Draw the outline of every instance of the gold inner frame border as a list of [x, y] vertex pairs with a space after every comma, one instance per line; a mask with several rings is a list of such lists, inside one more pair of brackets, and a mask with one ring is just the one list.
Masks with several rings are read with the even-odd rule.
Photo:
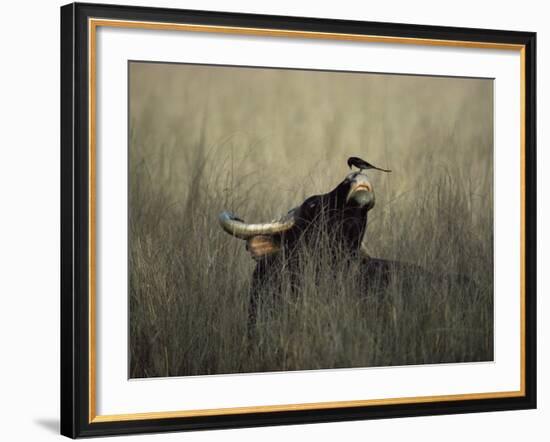
[[[89, 408], [88, 419], [90, 423], [210, 416], [233, 415], [252, 413], [265, 413], [287, 411], [295, 411], [419, 403], [520, 397], [525, 396], [526, 389], [525, 372], [525, 314], [525, 177], [526, 122], [525, 117], [526, 98], [525, 83], [525, 46], [520, 44], [415, 38], [339, 33], [330, 33], [257, 28], [138, 21], [89, 18], [88, 23], [88, 49], [89, 137], [88, 150], [89, 158], [89, 229], [88, 233], [89, 247], [89, 368]], [[518, 51], [520, 55], [520, 180], [520, 208], [521, 212], [520, 237], [520, 390], [512, 391], [394, 398], [273, 405], [249, 406], [243, 407], [170, 411], [101, 415], [96, 414], [96, 222], [96, 36], [98, 27], [107, 27], [179, 31], [262, 36], [336, 40], [362, 42], [491, 49]]]

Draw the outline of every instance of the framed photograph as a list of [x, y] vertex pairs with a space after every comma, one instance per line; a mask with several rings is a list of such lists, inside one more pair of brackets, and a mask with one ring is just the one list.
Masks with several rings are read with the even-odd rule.
[[105, 5], [72, 4], [61, 7], [61, 434], [72, 437], [273, 425], [536, 408], [536, 198], [535, 82], [536, 38], [535, 33]]

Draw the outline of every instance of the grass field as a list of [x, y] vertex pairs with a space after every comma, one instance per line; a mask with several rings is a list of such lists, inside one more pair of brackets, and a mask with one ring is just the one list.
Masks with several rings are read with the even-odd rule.
[[[130, 63], [129, 223], [130, 377], [147, 377], [493, 360], [493, 81], [409, 76], [315, 72], [139, 63]], [[247, 221], [269, 221], [313, 195], [330, 191], [348, 174], [346, 158], [354, 155], [391, 170], [392, 174], [369, 173], [378, 199], [369, 216], [366, 244], [371, 256], [413, 262], [434, 273], [461, 273], [474, 280], [478, 288], [476, 294], [419, 285], [405, 294], [396, 280], [383, 298], [357, 296], [356, 268], [331, 269], [335, 277], [316, 279], [304, 272], [300, 296], [284, 293], [276, 304], [267, 298], [261, 305], [254, 339], [247, 337], [248, 290], [255, 263], [246, 252], [244, 242], [223, 233], [216, 218], [222, 210], [231, 210]]]

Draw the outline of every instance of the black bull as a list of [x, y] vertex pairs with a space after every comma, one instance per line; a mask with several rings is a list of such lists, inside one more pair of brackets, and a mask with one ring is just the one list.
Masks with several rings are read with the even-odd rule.
[[[401, 281], [413, 280], [419, 276], [435, 280], [448, 279], [448, 283], [471, 284], [464, 276], [434, 275], [415, 265], [397, 261], [369, 257], [363, 247], [368, 213], [374, 207], [375, 201], [373, 186], [363, 171], [350, 174], [329, 193], [310, 197], [280, 220], [261, 224], [248, 224], [227, 211], [220, 214], [220, 222], [223, 229], [230, 234], [247, 241], [247, 249], [256, 261], [251, 287], [249, 309], [249, 330], [255, 323], [258, 301], [262, 293], [277, 291], [282, 280], [281, 276], [283, 272], [292, 280], [294, 276], [299, 280], [300, 268], [300, 252], [307, 250], [310, 256], [318, 256], [341, 264], [351, 260], [360, 260], [361, 268], [360, 275], [365, 292], [373, 290], [382, 294], [392, 277], [399, 274]], [[292, 284], [294, 288], [299, 289], [298, 284]]]

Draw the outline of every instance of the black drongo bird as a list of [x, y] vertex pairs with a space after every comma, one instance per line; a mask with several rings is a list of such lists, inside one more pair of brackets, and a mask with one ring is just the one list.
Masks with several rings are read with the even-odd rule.
[[358, 157], [352, 157], [348, 158], [347, 163], [350, 169], [354, 166], [358, 168], [360, 171], [368, 169], [373, 169], [385, 172], [391, 172], [391, 170], [390, 170], [379, 168], [373, 165]]

